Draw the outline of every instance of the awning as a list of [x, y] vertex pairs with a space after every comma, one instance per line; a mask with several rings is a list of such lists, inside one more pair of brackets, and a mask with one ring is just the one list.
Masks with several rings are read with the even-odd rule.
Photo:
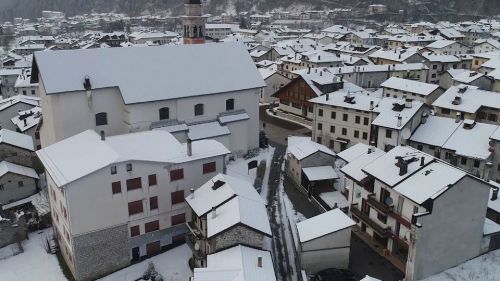
[[333, 179], [339, 179], [339, 178], [332, 166], [318, 166], [320, 167], [315, 167], [303, 168], [302, 171], [305, 174], [309, 181], [317, 181]]

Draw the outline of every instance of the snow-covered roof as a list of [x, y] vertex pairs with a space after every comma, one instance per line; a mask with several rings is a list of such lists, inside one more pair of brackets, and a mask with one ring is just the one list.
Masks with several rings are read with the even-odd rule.
[[9, 98], [0, 100], [0, 111], [2, 111], [18, 103], [22, 103], [26, 104], [31, 105], [34, 107], [39, 106], [40, 102], [40, 98], [21, 95], [17, 95]]
[[427, 200], [432, 198], [436, 195], [441, 193], [464, 177], [466, 173], [456, 168], [441, 162], [433, 162], [426, 166], [422, 169], [394, 187], [394, 190], [416, 203], [420, 205]]
[[[377, 117], [372, 121], [372, 125], [399, 130], [400, 130], [406, 126], [406, 124], [412, 120], [423, 106], [424, 104], [420, 101], [412, 101], [411, 104], [412, 104], [410, 108], [404, 106], [405, 101], [386, 97], [379, 102], [375, 108], [375, 111], [379, 113]], [[394, 104], [401, 104], [404, 108], [400, 111], [394, 110]], [[398, 117], [401, 117], [401, 126], [398, 126]]]
[[240, 196], [237, 196], [215, 209], [215, 217], [213, 216], [214, 210], [207, 214], [207, 238], [210, 238], [237, 225], [244, 225], [269, 236], [272, 236], [269, 220], [266, 207], [262, 200], [257, 201]]
[[[444, 145], [443, 148], [454, 151], [457, 155], [464, 156], [469, 158], [485, 160], [493, 153], [489, 151], [489, 139], [494, 133], [498, 129], [498, 125], [495, 125], [483, 123], [478, 123], [474, 122], [475, 125], [471, 128], [466, 129], [464, 125], [469, 120], [465, 120], [464, 123], [459, 126], [449, 138]], [[471, 119], [469, 122], [473, 122]]]
[[192, 156], [187, 156], [187, 146], [178, 142], [171, 134], [165, 131], [157, 130], [107, 137], [105, 141], [94, 131], [88, 130], [37, 151], [38, 156], [51, 176], [59, 187], [63, 186], [85, 176], [114, 163], [129, 161], [140, 161], [170, 163], [183, 163], [205, 158], [228, 154], [231, 152], [217, 141], [211, 140], [196, 141], [192, 143]]
[[[207, 256], [207, 268], [194, 268], [194, 281], [276, 281], [275, 273], [272, 258], [270, 252], [239, 245]], [[262, 260], [262, 267], [259, 266], [258, 261], [260, 257]]]
[[415, 55], [420, 56], [419, 52], [419, 48], [413, 47], [412, 48], [406, 49], [383, 50], [378, 50], [375, 52], [369, 55], [369, 58], [375, 59], [375, 58], [388, 60], [393, 61], [402, 62], [414, 56]]
[[442, 147], [458, 127], [462, 125], [462, 122], [455, 122], [455, 119], [451, 118], [435, 116], [429, 116], [425, 124], [421, 124], [413, 134], [409, 140], [416, 142], [430, 145], [435, 146]]
[[466, 70], [453, 76], [453, 80], [460, 83], [468, 84], [484, 76], [484, 74], [478, 72]]
[[406, 79], [396, 77], [392, 77], [387, 80], [381, 84], [381, 87], [386, 88], [394, 89], [411, 93], [414, 93], [422, 96], [426, 96], [432, 93], [439, 88], [439, 85], [425, 83], [418, 81]]
[[4, 143], [31, 151], [35, 151], [34, 147], [33, 140], [31, 136], [5, 129], [1, 129], [0, 132], [0, 143]]
[[[500, 96], [498, 93], [489, 91], [479, 90], [478, 87], [465, 85], [458, 86], [452, 86], [436, 100], [432, 105], [436, 107], [446, 108], [457, 111], [462, 112], [470, 113], [474, 114], [482, 107], [487, 107], [495, 109], [500, 109]], [[455, 97], [460, 97], [460, 103], [456, 104], [451, 103], [457, 98]]]
[[322, 237], [326, 235], [331, 234], [355, 225], [355, 222], [344, 213], [338, 208], [337, 208], [311, 218], [300, 222], [296, 224], [298, 232], [299, 240], [302, 243], [306, 242]]
[[339, 178], [332, 166], [317, 166], [319, 167], [314, 167], [302, 168], [302, 171], [310, 181], [317, 181], [333, 179], [337, 179]]
[[382, 280], [366, 275], [363, 279], [359, 280], [362, 281], [382, 281]]
[[435, 53], [429, 52], [425, 52], [421, 54], [424, 58], [432, 62], [449, 63], [456, 63], [461, 61], [462, 60], [458, 57], [454, 55], [437, 54]]
[[487, 218], [485, 218], [485, 221], [483, 231], [483, 235], [491, 235], [491, 234], [500, 232], [500, 225], [493, 221]]
[[374, 65], [352, 66], [346, 66], [338, 68], [339, 67], [328, 68], [328, 71], [336, 75], [341, 74], [351, 74], [357, 72], [365, 73], [374, 72], [388, 72], [388, 70], [393, 71], [404, 71], [423, 70], [427, 70], [429, 69], [425, 64], [421, 63], [400, 63], [402, 64], [388, 65]]
[[[425, 166], [435, 159], [431, 156], [408, 146], [397, 146], [391, 150], [370, 163], [362, 169], [366, 173], [372, 176], [391, 187], [396, 185], [407, 178], [412, 174], [422, 168], [421, 163], [421, 158], [424, 157], [424, 166]], [[408, 165], [407, 172], [400, 176], [400, 168], [395, 164], [399, 161], [395, 157], [401, 157], [405, 160], [414, 159]]]
[[[38, 125], [42, 117], [42, 111], [41, 107], [38, 107], [38, 106], [31, 109], [23, 111], [18, 112], [18, 115], [12, 118], [11, 119], [11, 120], [17, 127], [21, 132], [24, 132], [29, 129], [34, 127], [34, 126]], [[23, 117], [25, 119], [20, 119]]]
[[0, 177], [1, 177], [8, 173], [12, 173], [29, 177], [37, 179], [39, 178], [35, 170], [32, 168], [27, 167], [19, 165], [5, 161], [1, 161], [3, 162], [0, 162]]
[[290, 136], [287, 141], [288, 145], [287, 151], [293, 155], [299, 160], [301, 160], [317, 152], [322, 152], [332, 156], [336, 155], [332, 150], [325, 146], [321, 144], [314, 142], [308, 137], [300, 137]]
[[342, 151], [337, 154], [338, 158], [342, 159], [347, 162], [351, 162], [352, 161], [361, 155], [366, 153], [368, 151], [369, 145], [362, 143], [358, 143], [354, 145], [345, 150]]
[[[40, 52], [35, 54], [36, 67], [41, 74], [46, 93], [51, 94], [79, 91], [84, 91], [83, 82], [86, 76], [90, 76], [90, 81], [93, 89], [113, 87], [118, 87], [126, 104], [157, 101], [243, 90], [264, 87], [265, 83], [244, 46], [236, 43], [165, 46], [159, 46], [144, 48], [103, 48], [84, 50], [63, 50], [55, 52]], [[66, 78], [61, 81], [60, 77]], [[145, 86], [148, 90], [144, 91]]]
[[325, 203], [331, 208], [335, 208], [335, 206], [342, 209], [348, 207], [349, 203], [345, 196], [339, 191], [332, 191], [328, 192], [323, 192], [319, 193], [319, 196], [323, 201]]
[[235, 112], [231, 114], [225, 114], [218, 117], [219, 122], [224, 125], [229, 123], [247, 120], [250, 118], [248, 114], [245, 112]]
[[[372, 111], [370, 108], [372, 102], [374, 107], [380, 102], [382, 97], [379, 92], [370, 92], [360, 88], [356, 90], [357, 86], [353, 87], [355, 91], [351, 91], [347, 89], [342, 89], [335, 92], [326, 94], [309, 100], [309, 102], [319, 104], [339, 107], [365, 111]], [[352, 83], [345, 82], [344, 88]], [[353, 102], [348, 102], [347, 97], [351, 98]]]
[[193, 125], [188, 126], [189, 128], [188, 136], [192, 141], [197, 140], [210, 138], [232, 134], [227, 127], [222, 125], [216, 121], [217, 122], [204, 123]]
[[[218, 174], [210, 180], [194, 191], [194, 195], [189, 195], [185, 200], [197, 215], [201, 217], [211, 211], [212, 207], [217, 207], [231, 198], [238, 196], [247, 198], [251, 200], [263, 202], [260, 196], [252, 185], [235, 177], [223, 174]], [[214, 184], [219, 181], [224, 184], [214, 190]]]
[[[356, 157], [349, 161], [348, 164], [342, 167], [340, 171], [352, 179], [358, 182], [362, 182], [368, 175], [364, 172], [362, 170], [367, 164], [372, 162], [376, 159], [380, 157], [386, 153], [378, 148], [372, 147], [370, 153], [368, 153], [368, 145], [364, 151]], [[354, 148], [354, 152], [360, 148]], [[347, 149], [348, 151], [355, 146]]]
[[451, 40], [439, 40], [434, 42], [433, 42], [426, 46], [426, 48], [435, 49], [440, 49], [445, 48], [458, 42]]

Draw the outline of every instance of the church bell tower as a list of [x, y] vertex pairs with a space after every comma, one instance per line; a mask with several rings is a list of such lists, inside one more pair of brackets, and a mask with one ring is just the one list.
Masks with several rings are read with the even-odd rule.
[[186, 14], [182, 19], [183, 27], [183, 34], [184, 44], [205, 44], [205, 26], [207, 18], [204, 15], [203, 17], [201, 0], [186, 0], [185, 6]]

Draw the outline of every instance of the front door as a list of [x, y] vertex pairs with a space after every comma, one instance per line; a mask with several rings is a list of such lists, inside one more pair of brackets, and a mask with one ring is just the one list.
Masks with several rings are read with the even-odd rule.
[[133, 248], [132, 249], [132, 261], [138, 261], [140, 258], [140, 249], [139, 247], [135, 247]]

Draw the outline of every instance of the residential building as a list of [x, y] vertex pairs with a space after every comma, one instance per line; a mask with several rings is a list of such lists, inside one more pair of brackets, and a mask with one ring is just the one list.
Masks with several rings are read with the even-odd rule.
[[6, 129], [13, 131], [17, 131], [17, 126], [10, 120], [14, 117], [20, 112], [34, 109], [40, 105], [40, 98], [27, 96], [18, 95], [6, 99], [0, 100], [0, 124], [1, 128]]
[[488, 91], [492, 89], [494, 81], [491, 77], [475, 71], [471, 71], [466, 69], [449, 69], [446, 73], [442, 74], [439, 83], [440, 87], [446, 90], [453, 86], [458, 86], [461, 84], [475, 86], [482, 90], [486, 90]]
[[272, 66], [267, 68], [259, 68], [259, 71], [266, 84], [266, 88], [261, 88], [260, 99], [259, 98], [260, 103], [271, 103], [277, 100], [273, 96], [278, 90], [282, 88], [290, 82], [291, 80], [277, 72], [277, 68]]
[[[144, 48], [115, 48], [36, 53], [32, 74], [40, 83], [40, 92], [44, 118], [41, 133], [42, 148], [86, 130], [104, 131], [108, 135], [115, 135], [161, 128], [173, 133], [180, 141], [216, 138], [220, 140], [235, 154], [243, 154], [258, 147], [258, 104], [261, 88], [266, 85], [243, 45], [235, 43], [208, 44], [152, 47]], [[63, 75], [67, 77], [62, 84], [60, 79]], [[144, 87], [149, 90], [144, 94]], [[142, 69], [137, 72], [131, 69]], [[108, 58], [103, 62], [102, 57]]]
[[[355, 180], [347, 182], [352, 203], [350, 213], [360, 228], [363, 236], [370, 237], [381, 247], [386, 248], [385, 253], [393, 257], [392, 261], [405, 271], [405, 280], [419, 280], [460, 264], [480, 254], [481, 252], [487, 204], [491, 185], [470, 175], [463, 171], [438, 160], [431, 156], [407, 146], [398, 146], [381, 156], [366, 162], [355, 169], [341, 170], [352, 179], [361, 178], [361, 181]], [[467, 198], [469, 204], [463, 204], [463, 198]], [[458, 221], [463, 223], [452, 223]]]
[[474, 47], [474, 51], [476, 54], [487, 53], [498, 51], [500, 51], [500, 42], [496, 40], [492, 39], [479, 39], [474, 42], [475, 46]]
[[61, 250], [62, 257], [76, 280], [92, 280], [106, 275], [145, 257], [154, 255], [167, 248], [184, 241], [186, 230], [185, 222], [190, 220], [191, 213], [183, 198], [191, 188], [199, 186], [225, 169], [225, 156], [231, 152], [220, 143], [214, 140], [201, 140], [182, 144], [169, 133], [162, 131], [150, 131], [107, 137], [103, 132], [100, 136], [92, 130], [88, 130], [37, 151], [38, 156], [45, 166], [54, 232]]
[[4, 205], [30, 196], [34, 194], [38, 191], [38, 183], [39, 177], [33, 168], [23, 166], [5, 161], [0, 161], [0, 204]]
[[407, 49], [400, 48], [402, 49], [384, 50], [379, 50], [369, 55], [369, 57], [375, 64], [380, 65], [388, 65], [406, 63], [419, 63], [425, 60], [419, 52], [419, 48], [411, 48]]
[[33, 140], [31, 136], [12, 131], [5, 129], [0, 129], [0, 160], [20, 165], [29, 167], [33, 167], [36, 160], [35, 149]]
[[189, 231], [187, 237], [187, 241], [193, 251], [193, 266], [198, 267], [210, 267], [207, 263], [207, 256], [238, 245], [243, 245], [258, 249], [266, 249], [265, 242], [272, 235], [265, 203], [252, 185], [234, 177], [222, 174], [218, 174], [194, 191], [185, 199], [190, 208], [191, 218], [187, 224]]
[[20, 69], [8, 69], [4, 68], [6, 69], [0, 69], [0, 94], [4, 100], [5, 99], [8, 98], [17, 94], [16, 93], [15, 85], [18, 78], [22, 73], [23, 71]]
[[472, 64], [472, 58], [468, 56], [442, 55], [432, 53], [428, 52], [424, 52], [422, 55], [426, 60], [425, 64], [429, 67], [428, 79], [427, 83], [432, 83], [439, 84], [441, 77], [444, 73], [450, 69], [470, 69]]
[[438, 40], [426, 46], [425, 45], [425, 49], [431, 51], [432, 53], [446, 55], [464, 55], [468, 53], [469, 49], [468, 47], [458, 42], [451, 40]]

